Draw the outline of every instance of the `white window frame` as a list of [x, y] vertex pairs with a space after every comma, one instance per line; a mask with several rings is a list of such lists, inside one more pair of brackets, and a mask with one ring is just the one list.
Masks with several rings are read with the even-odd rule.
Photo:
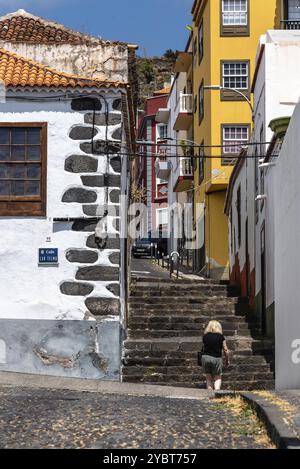
[[[227, 61], [222, 63], [222, 83], [223, 87], [235, 89], [240, 90], [249, 90], [249, 62], [243, 61]], [[242, 82], [246, 77], [246, 82], [244, 86]], [[226, 83], [226, 80], [229, 80], [229, 83]], [[240, 85], [238, 82], [240, 79]]]
[[[248, 26], [248, 0], [222, 0], [222, 26]], [[242, 6], [245, 5], [245, 7]]]
[[[157, 141], [162, 140], [164, 140], [168, 138], [168, 125], [166, 124], [158, 124], [157, 127]], [[160, 132], [160, 131], [163, 127], [166, 131], [166, 133], [165, 137], [161, 137]]]
[[[249, 126], [247, 125], [226, 125], [226, 123], [223, 127], [222, 143], [223, 147], [223, 155], [237, 155], [240, 153], [242, 145], [246, 144], [249, 140]], [[230, 134], [230, 138], [226, 137], [226, 130], [229, 129], [235, 129], [235, 131], [240, 130], [241, 130], [241, 136], [236, 136], [238, 135], [232, 136]], [[247, 138], [243, 137], [243, 130], [247, 130]], [[226, 149], [226, 143], [227, 141], [229, 146]], [[232, 146], [236, 144], [236, 147]]]
[[[157, 227], [158, 229], [161, 224], [164, 227], [168, 226], [169, 222], [169, 211], [168, 207], [164, 208], [161, 208], [156, 210]], [[160, 223], [160, 221], [165, 221], [167, 222], [165, 223]], [[164, 220], [163, 216], [165, 216], [165, 220]]]

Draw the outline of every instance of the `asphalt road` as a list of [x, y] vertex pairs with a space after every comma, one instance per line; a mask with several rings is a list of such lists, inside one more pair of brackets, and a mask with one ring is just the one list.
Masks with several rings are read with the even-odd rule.
[[251, 431], [247, 417], [241, 418], [229, 410], [221, 407], [207, 396], [197, 400], [101, 393], [60, 390], [35, 389], [0, 387], [0, 448], [47, 448], [140, 449], [251, 448], [265, 448], [263, 444], [257, 443]]

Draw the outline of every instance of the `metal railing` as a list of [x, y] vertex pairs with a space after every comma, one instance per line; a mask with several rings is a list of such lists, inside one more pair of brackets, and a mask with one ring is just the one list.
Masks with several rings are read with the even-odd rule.
[[282, 20], [281, 23], [282, 28], [288, 30], [299, 30], [300, 28], [300, 19], [298, 20]]
[[191, 94], [185, 94], [181, 92], [177, 102], [176, 110], [177, 108], [178, 113], [192, 113], [193, 111], [193, 95]]
[[180, 161], [180, 176], [188, 177], [193, 176], [193, 172], [192, 159], [188, 157], [182, 157]]

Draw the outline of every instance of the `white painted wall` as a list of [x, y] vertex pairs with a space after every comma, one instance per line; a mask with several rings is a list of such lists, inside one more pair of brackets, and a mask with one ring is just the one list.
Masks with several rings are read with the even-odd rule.
[[[252, 137], [252, 142], [260, 142], [262, 125], [264, 130], [262, 141], [270, 142], [273, 135], [272, 130], [268, 127], [272, 119], [285, 116], [291, 116], [300, 96], [300, 31], [270, 30], [260, 38], [257, 56], [257, 61], [263, 46], [264, 50], [258, 69], [254, 93], [254, 129]], [[258, 202], [258, 221], [255, 215], [255, 160], [247, 159], [234, 186], [232, 202], [233, 222], [237, 238], [236, 194], [239, 184], [241, 184], [242, 200], [242, 239], [240, 249], [236, 240], [236, 251], [239, 255], [240, 263], [240, 269], [243, 270], [245, 263], [245, 223], [248, 216], [249, 222], [249, 250], [251, 270], [255, 267], [256, 275], [256, 295], [261, 291], [261, 230], [264, 223], [266, 232], [266, 307], [270, 306], [274, 301], [274, 169], [265, 169], [265, 192], [267, 199], [261, 211], [262, 203]], [[230, 254], [230, 269], [232, 270], [235, 260], [235, 253]], [[248, 151], [248, 156], [253, 155], [255, 150], [252, 146]], [[262, 193], [259, 176], [258, 187], [258, 194]], [[258, 156], [262, 153], [258, 145]], [[229, 234], [231, 234], [231, 226], [229, 226]], [[262, 151], [266, 152], [268, 145]]]
[[299, 254], [300, 236], [300, 194], [299, 190], [300, 170], [299, 150], [300, 144], [300, 104], [298, 104], [292, 118], [274, 171], [275, 187], [274, 195], [275, 217], [275, 223], [274, 230], [276, 234], [274, 255], [275, 259], [275, 296], [276, 308], [275, 312], [276, 350], [276, 389], [295, 389], [300, 387], [300, 291], [299, 287], [300, 271], [300, 258]]
[[[79, 264], [68, 263], [64, 255], [69, 248], [86, 248], [86, 240], [91, 233], [75, 232], [71, 231], [72, 223], [54, 223], [52, 218], [79, 217], [83, 216], [82, 204], [71, 204], [60, 202], [64, 193], [70, 187], [82, 187], [80, 175], [64, 171], [65, 159], [70, 155], [84, 154], [79, 148], [80, 142], [68, 138], [71, 127], [76, 124], [83, 124], [84, 113], [72, 111], [70, 102], [10, 102], [1, 105], [0, 122], [48, 122], [47, 197], [47, 217], [15, 217], [0, 217], [0, 295], [1, 301], [0, 318], [17, 319], [83, 319], [87, 310], [84, 304], [85, 297], [71, 297], [60, 293], [59, 286], [64, 281], [73, 281]], [[59, 267], [38, 267], [38, 249], [55, 247], [59, 249]], [[105, 284], [114, 282], [90, 282], [95, 284], [95, 289], [91, 296], [109, 297], [114, 295], [105, 289]], [[111, 265], [108, 256], [112, 251], [104, 250], [99, 256], [98, 265]], [[91, 175], [106, 173], [105, 160], [98, 156], [99, 163], [98, 172]], [[104, 203], [104, 189], [92, 188], [98, 192], [98, 204]], [[99, 132], [96, 138], [105, 138], [105, 127], [97, 127]], [[111, 100], [120, 96], [117, 90], [106, 95]], [[110, 127], [109, 138], [116, 127]], [[51, 237], [51, 243], [46, 242], [47, 237]]]

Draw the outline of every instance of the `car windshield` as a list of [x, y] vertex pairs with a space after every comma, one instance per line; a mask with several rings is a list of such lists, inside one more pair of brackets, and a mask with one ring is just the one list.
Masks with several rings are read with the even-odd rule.
[[141, 239], [137, 240], [136, 239], [136, 243], [141, 244], [148, 244], [152, 242], [152, 241], [146, 238]]

